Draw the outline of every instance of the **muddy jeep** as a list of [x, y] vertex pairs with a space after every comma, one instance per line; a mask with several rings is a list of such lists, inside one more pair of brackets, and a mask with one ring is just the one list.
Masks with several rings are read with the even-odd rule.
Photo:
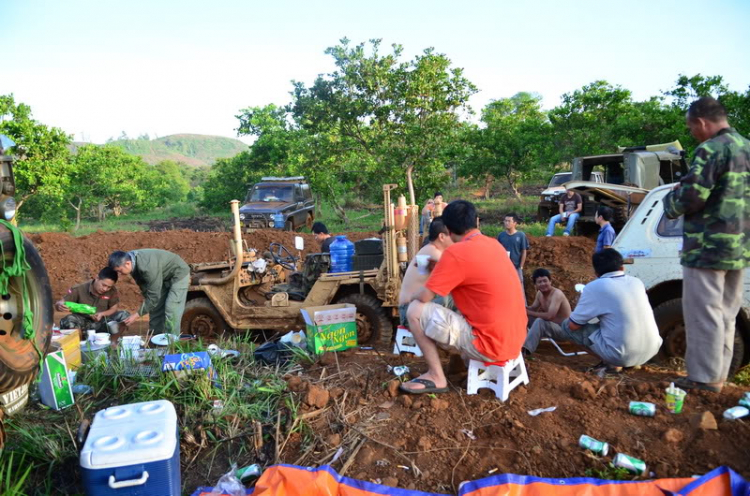
[[314, 212], [315, 204], [310, 187], [303, 177], [263, 177], [261, 181], [249, 189], [244, 205], [240, 209], [240, 218], [245, 232], [257, 229], [272, 228], [283, 229], [289, 231], [297, 230], [304, 226], [311, 229], [314, 219]]
[[[652, 190], [644, 199], [640, 206], [616, 238], [612, 247], [620, 252], [625, 259], [626, 273], [639, 278], [645, 285], [658, 327], [664, 341], [660, 354], [665, 358], [685, 356], [686, 344], [685, 325], [682, 310], [682, 268], [679, 257], [682, 244], [682, 217], [673, 220], [666, 217], [661, 200], [669, 193], [673, 185], [665, 185]], [[750, 268], [745, 270], [743, 302], [737, 318], [734, 351], [731, 372], [750, 360]]]

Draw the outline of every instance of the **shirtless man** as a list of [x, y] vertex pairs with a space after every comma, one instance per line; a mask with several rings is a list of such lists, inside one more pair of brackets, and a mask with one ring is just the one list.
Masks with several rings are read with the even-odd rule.
[[[421, 274], [417, 266], [416, 258], [409, 263], [403, 279], [399, 299], [399, 312], [401, 325], [408, 326], [408, 322], [406, 316], [406, 312], [412, 296], [424, 287], [425, 283], [429, 277], [432, 269], [440, 259], [443, 251], [453, 243], [443, 222], [440, 217], [436, 217], [429, 226], [429, 243], [420, 249], [417, 255], [427, 255], [430, 257], [428, 269], [425, 274]], [[434, 301], [439, 304], [443, 304], [442, 298], [438, 297]]]
[[552, 286], [550, 272], [546, 269], [540, 268], [533, 271], [532, 278], [537, 290], [536, 298], [531, 306], [527, 308], [527, 314], [532, 324], [528, 332], [523, 348], [529, 354], [534, 353], [538, 346], [541, 338], [548, 337], [555, 339], [563, 333], [561, 323], [571, 315], [571, 305], [561, 290]]

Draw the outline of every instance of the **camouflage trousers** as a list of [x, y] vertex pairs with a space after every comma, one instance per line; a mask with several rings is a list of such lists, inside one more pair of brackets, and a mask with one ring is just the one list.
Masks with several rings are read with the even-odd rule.
[[130, 316], [129, 312], [122, 310], [102, 319], [98, 323], [86, 315], [73, 313], [65, 316], [60, 320], [60, 329], [72, 329], [79, 328], [84, 332], [88, 330], [94, 330], [97, 332], [109, 332], [107, 325], [107, 322], [112, 321], [122, 322]]

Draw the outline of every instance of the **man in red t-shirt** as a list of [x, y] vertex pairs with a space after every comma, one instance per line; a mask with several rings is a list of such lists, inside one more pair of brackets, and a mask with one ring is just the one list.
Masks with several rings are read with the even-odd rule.
[[[453, 201], [445, 208], [442, 219], [454, 244], [446, 249], [423, 288], [413, 295], [407, 313], [411, 331], [427, 362], [428, 372], [400, 386], [402, 391], [414, 394], [448, 392], [447, 381], [438, 355], [437, 346], [461, 354], [462, 358], [490, 362], [506, 361], [518, 357], [525, 339], [527, 319], [524, 300], [517, 272], [504, 249], [497, 240], [484, 236], [477, 228], [477, 217], [474, 205], [466, 200]], [[461, 315], [431, 302], [435, 295], [446, 296], [450, 293]]]

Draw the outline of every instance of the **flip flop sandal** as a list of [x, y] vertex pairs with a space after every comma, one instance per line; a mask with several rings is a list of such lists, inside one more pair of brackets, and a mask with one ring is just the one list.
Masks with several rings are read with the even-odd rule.
[[708, 384], [699, 382], [693, 381], [687, 378], [680, 378], [674, 381], [675, 386], [685, 390], [696, 389], [708, 391], [716, 393], [720, 393], [722, 389], [721, 387], [712, 386]]
[[[444, 393], [449, 391], [449, 387], [439, 388], [436, 387], [434, 382], [430, 380], [417, 378], [410, 381], [402, 384], [398, 387], [401, 391], [409, 394], [416, 394], [439, 393]], [[403, 386], [409, 383], [415, 383], [422, 384], [426, 387], [418, 389], [411, 389]]]

